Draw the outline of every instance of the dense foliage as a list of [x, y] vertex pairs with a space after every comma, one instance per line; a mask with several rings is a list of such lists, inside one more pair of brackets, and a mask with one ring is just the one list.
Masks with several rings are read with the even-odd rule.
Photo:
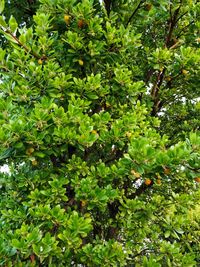
[[149, 267], [170, 266], [199, 266], [200, 209], [197, 204], [200, 200], [200, 154], [199, 116], [200, 68], [200, 2], [191, 0], [173, 1], [138, 1], [128, 0], [112, 1], [106, 0], [102, 3], [90, 0], [48, 0], [32, 1], [18, 1], [18, 5], [27, 2], [29, 14], [25, 5], [19, 11], [14, 1], [0, 1], [0, 31], [1, 35], [0, 62], [1, 77], [0, 88], [0, 163], [9, 165], [10, 173], [0, 175], [0, 188], [1, 192], [0, 207], [0, 266], [145, 266]]

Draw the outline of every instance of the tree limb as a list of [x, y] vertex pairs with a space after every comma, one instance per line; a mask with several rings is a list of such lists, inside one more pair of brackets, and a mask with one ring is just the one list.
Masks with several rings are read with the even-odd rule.
[[111, 9], [111, 4], [112, 0], [104, 0], [105, 10], [106, 8], [107, 14], [109, 16]]
[[136, 189], [136, 191], [129, 196], [128, 197], [129, 199], [133, 199], [138, 196], [139, 196], [145, 192], [146, 190], [151, 188], [153, 184], [152, 182], [150, 185], [146, 185], [144, 182], [140, 187]]
[[[155, 116], [157, 113], [162, 107], [162, 102], [159, 98], [158, 96], [160, 88], [163, 82], [165, 73], [166, 72], [166, 68], [165, 68], [160, 71], [159, 72], [157, 76], [156, 81], [152, 87], [151, 91], [151, 95], [154, 103], [153, 108], [151, 114], [153, 116]], [[171, 8], [172, 10], [172, 3], [170, 6], [170, 16], [168, 33], [165, 42], [165, 47], [169, 49], [171, 46], [171, 42], [174, 29], [175, 28], [177, 23], [180, 18], [180, 16], [178, 19], [178, 16], [180, 9], [182, 5], [182, 1], [180, 1], [180, 3], [179, 7], [175, 10], [173, 14], [172, 13]], [[175, 44], [172, 46], [173, 47]]]
[[9, 30], [7, 29], [5, 30], [1, 29], [5, 32], [3, 33], [10, 35], [20, 47], [21, 47], [28, 53], [29, 53], [37, 59], [38, 59], [42, 58], [37, 54], [30, 50], [26, 45], [22, 44], [20, 40]]
[[136, 8], [132, 14], [129, 18], [127, 22], [126, 27], [128, 26], [128, 25], [131, 21], [134, 16], [141, 6], [144, 1], [142, 0], [141, 0]]

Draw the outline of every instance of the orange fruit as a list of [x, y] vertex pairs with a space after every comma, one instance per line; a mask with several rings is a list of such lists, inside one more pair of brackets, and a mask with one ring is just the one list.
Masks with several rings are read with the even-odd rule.
[[156, 181], [157, 185], [161, 185], [161, 179], [157, 179]]
[[169, 175], [171, 171], [169, 167], [164, 167], [164, 174]]
[[81, 29], [84, 27], [85, 23], [83, 19], [79, 19], [78, 22], [78, 28]]
[[147, 179], [146, 178], [144, 182], [145, 184], [145, 185], [149, 186], [152, 182], [152, 180], [148, 178]]
[[200, 177], [196, 177], [195, 180], [197, 183], [200, 183]]

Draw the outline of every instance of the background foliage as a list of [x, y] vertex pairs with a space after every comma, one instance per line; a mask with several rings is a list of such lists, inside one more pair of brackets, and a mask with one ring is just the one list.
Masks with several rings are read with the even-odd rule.
[[200, 35], [200, 2], [191, 0], [173, 1], [139, 1], [127, 0], [98, 2], [90, 0], [41, 0], [39, 1], [1, 1], [0, 30], [1, 34], [0, 63], [1, 69], [0, 98], [0, 164], [9, 164], [10, 174], [1, 174], [0, 182], [1, 190], [0, 210], [1, 214], [0, 255], [0, 265], [5, 266], [190, 266], [198, 266], [199, 262], [199, 204], [200, 197], [199, 184], [200, 180], [199, 151], [200, 140], [199, 131], [199, 119]]

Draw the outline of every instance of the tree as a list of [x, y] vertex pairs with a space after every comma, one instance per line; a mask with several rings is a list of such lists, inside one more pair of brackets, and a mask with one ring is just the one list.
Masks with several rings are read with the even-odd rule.
[[[20, 21], [8, 16], [8, 10], [0, 17], [1, 33], [4, 44], [0, 51], [1, 76], [0, 93], [1, 126], [0, 131], [0, 156], [1, 164], [9, 164], [10, 174], [2, 174], [0, 179], [1, 189], [0, 209], [1, 213], [0, 254], [0, 264], [4, 266], [169, 266], [197, 266], [199, 262], [199, 208], [196, 204], [200, 201], [199, 179], [199, 152], [200, 138], [198, 130], [199, 92], [199, 22], [200, 4], [196, 1], [151, 1], [105, 1], [105, 5], [89, 0], [40, 0], [40, 4], [35, 15], [31, 16], [25, 24], [23, 15]], [[3, 13], [4, 5], [2, 0], [0, 8]], [[186, 122], [182, 125], [175, 125], [182, 120]]]

